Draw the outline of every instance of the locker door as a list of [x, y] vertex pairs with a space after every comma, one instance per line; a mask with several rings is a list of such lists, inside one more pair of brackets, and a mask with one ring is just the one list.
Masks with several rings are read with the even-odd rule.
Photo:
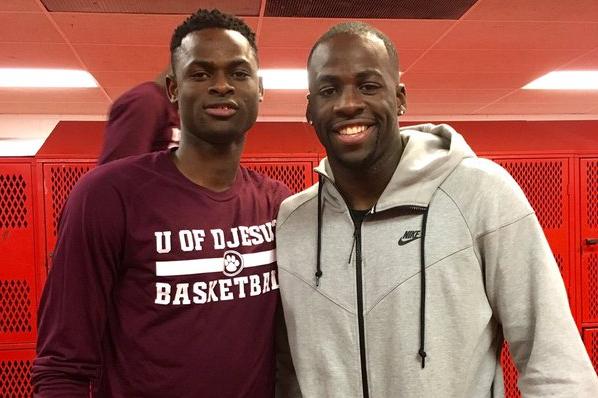
[[581, 239], [582, 303], [582, 322], [587, 323], [598, 323], [598, 159], [580, 159], [580, 215]]
[[0, 161], [0, 397], [24, 398], [32, 395], [30, 374], [36, 336], [36, 286], [34, 233], [32, 171], [31, 164], [24, 162], [6, 163]]

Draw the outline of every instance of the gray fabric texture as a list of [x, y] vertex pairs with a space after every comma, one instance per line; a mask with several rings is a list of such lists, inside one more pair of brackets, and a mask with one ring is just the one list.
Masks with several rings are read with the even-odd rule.
[[[492, 161], [477, 158], [461, 136], [449, 126], [428, 124], [400, 129], [404, 150], [395, 174], [362, 226], [363, 274], [366, 366], [370, 398], [395, 397], [503, 397], [504, 389], [499, 359], [503, 338], [509, 342], [512, 355], [520, 374], [519, 386], [524, 397], [598, 397], [598, 381], [570, 312], [565, 288], [556, 263], [532, 208], [520, 188], [506, 171]], [[290, 347], [297, 380], [304, 398], [362, 397], [362, 384], [357, 309], [354, 226], [345, 202], [334, 185], [334, 177], [326, 158], [317, 169], [324, 179], [322, 198], [322, 276], [317, 288], [315, 282], [317, 230], [317, 185], [287, 199], [281, 206], [276, 230], [280, 288]], [[411, 206], [429, 207], [425, 239], [426, 293], [425, 331], [427, 359], [423, 369], [418, 355], [420, 323], [420, 239], [399, 246], [398, 241], [409, 231], [422, 231], [422, 212], [410, 210]]]

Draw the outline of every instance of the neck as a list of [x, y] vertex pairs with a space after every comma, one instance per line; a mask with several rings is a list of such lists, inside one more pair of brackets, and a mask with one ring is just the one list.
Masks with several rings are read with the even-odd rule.
[[381, 159], [371, 166], [350, 168], [338, 163], [332, 159], [329, 159], [331, 168], [334, 174], [336, 184], [343, 196], [348, 201], [348, 205], [351, 209], [358, 210], [364, 210], [371, 209], [377, 202], [393, 175], [399, 162], [402, 152], [401, 150], [385, 158]]
[[230, 188], [234, 184], [239, 166], [241, 154], [244, 146], [244, 135], [241, 140], [230, 143], [222, 144], [213, 144], [191, 137], [187, 134], [182, 134], [181, 139], [180, 146], [172, 155], [172, 159], [178, 169], [181, 173], [195, 184], [216, 192], [224, 191]]

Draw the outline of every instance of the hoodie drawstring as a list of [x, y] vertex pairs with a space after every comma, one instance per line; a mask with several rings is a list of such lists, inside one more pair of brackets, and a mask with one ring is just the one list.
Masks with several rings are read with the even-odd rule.
[[316, 287], [320, 286], [319, 285], [319, 281], [323, 274], [321, 267], [321, 244], [322, 222], [322, 192], [323, 184], [324, 180], [320, 174], [318, 174], [318, 185], [317, 208], [317, 251], [316, 270], [315, 274], [316, 282]]
[[[425, 369], [425, 359], [428, 355], [425, 351], [425, 315], [426, 293], [426, 278], [425, 255], [425, 241], [428, 212], [429, 208], [426, 208], [423, 214], [421, 232], [420, 249], [421, 253], [420, 260], [420, 280], [421, 284], [420, 291], [420, 346], [417, 354], [421, 357], [421, 367]], [[320, 279], [323, 275], [321, 268], [321, 249], [322, 227], [322, 192], [324, 180], [321, 175], [318, 175], [317, 213], [317, 253], [315, 279], [316, 277], [316, 287], [318, 287]]]
[[425, 359], [427, 355], [425, 351], [425, 305], [426, 299], [425, 295], [426, 291], [426, 279], [425, 256], [425, 245], [426, 227], [429, 208], [426, 208], [423, 215], [420, 245], [421, 243], [420, 264], [421, 267], [420, 272], [421, 289], [420, 287], [420, 345], [418, 353], [421, 358], [421, 365], [422, 369], [425, 368]]

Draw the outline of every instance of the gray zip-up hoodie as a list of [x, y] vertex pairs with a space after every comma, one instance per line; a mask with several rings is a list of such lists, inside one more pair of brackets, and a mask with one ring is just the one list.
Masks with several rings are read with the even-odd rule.
[[293, 363], [303, 397], [331, 398], [336, 397], [504, 397], [504, 389], [499, 359], [503, 338], [509, 342], [511, 353], [520, 373], [519, 385], [524, 397], [598, 397], [598, 381], [573, 320], [561, 276], [536, 217], [522, 191], [504, 169], [489, 160], [477, 158], [461, 136], [448, 126], [422, 125], [400, 130], [404, 151], [392, 179], [359, 228], [355, 227], [346, 204], [338, 191], [327, 158], [319, 165], [320, 183], [284, 201], [280, 209], [277, 227], [277, 251], [281, 294]]

